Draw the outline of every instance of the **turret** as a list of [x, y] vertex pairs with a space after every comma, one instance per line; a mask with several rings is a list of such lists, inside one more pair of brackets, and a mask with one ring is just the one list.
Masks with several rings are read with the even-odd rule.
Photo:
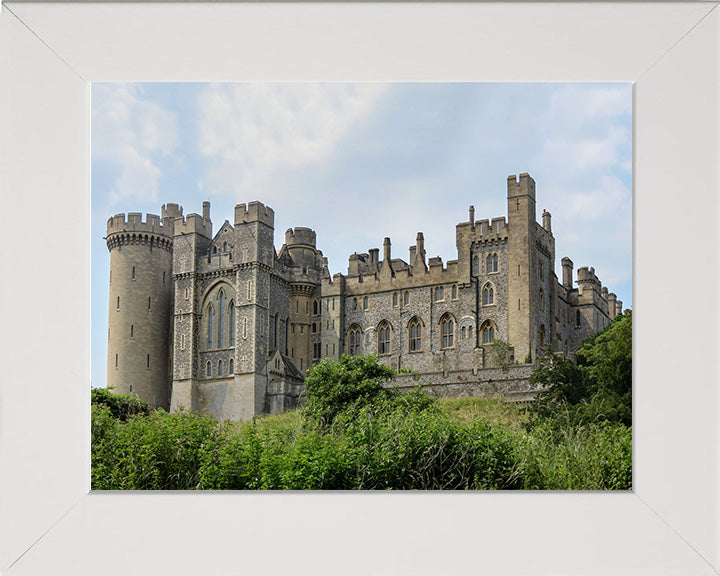
[[537, 241], [537, 230], [535, 196], [535, 182], [527, 173], [518, 176], [509, 176], [507, 181], [508, 225], [507, 255], [508, 261], [508, 341], [515, 349], [515, 357], [524, 358], [529, 355], [535, 357], [538, 331], [536, 325], [537, 301], [535, 297], [537, 273], [535, 259], [531, 256], [535, 253]]
[[574, 265], [571, 259], [567, 257], [563, 257], [561, 261], [562, 265], [562, 271], [563, 285], [566, 289], [571, 290], [573, 286], [573, 267]]
[[551, 224], [551, 214], [545, 210], [543, 210], [542, 219], [543, 227], [547, 232], [552, 233]]
[[107, 385], [116, 393], [129, 394], [143, 399], [155, 407], [169, 408], [170, 393], [169, 372], [169, 342], [172, 283], [173, 219], [182, 212], [175, 204], [168, 208], [163, 207], [163, 224], [159, 216], [148, 214], [144, 220], [141, 213], [119, 214], [108, 220], [106, 241], [110, 254], [108, 361]]
[[303, 227], [295, 227], [287, 230], [285, 236], [285, 242], [288, 253], [292, 261], [294, 266], [306, 268], [314, 268], [316, 265], [316, 233], [312, 229]]

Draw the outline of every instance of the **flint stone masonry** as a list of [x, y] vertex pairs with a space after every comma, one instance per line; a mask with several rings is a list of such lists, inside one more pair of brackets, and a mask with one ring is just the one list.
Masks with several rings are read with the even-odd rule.
[[[223, 419], [246, 420], [263, 413], [279, 413], [303, 405], [303, 384], [308, 368], [326, 358], [335, 360], [348, 353], [375, 354], [380, 362], [400, 371], [414, 371], [427, 391], [440, 397], [499, 396], [512, 401], [529, 401], [538, 391], [528, 383], [536, 359], [547, 350], [573, 357], [582, 339], [605, 327], [622, 309], [622, 303], [602, 285], [593, 267], [579, 267], [577, 287], [572, 286], [573, 261], [562, 258], [562, 283], [555, 275], [555, 246], [550, 213], [544, 210], [541, 223], [536, 220], [536, 182], [526, 173], [507, 180], [507, 216], [476, 221], [474, 207], [469, 208], [469, 220], [456, 225], [457, 259], [444, 263], [437, 257], [428, 258], [422, 231], [403, 260], [387, 236], [380, 246], [349, 256], [348, 273], [330, 276], [327, 260], [316, 247], [316, 231], [301, 227], [288, 229], [279, 252], [273, 245], [275, 211], [259, 202], [236, 205], [232, 221], [226, 219], [213, 236], [209, 202], [203, 202], [202, 214], [186, 214], [178, 204], [164, 204], [161, 215], [117, 214], [108, 220], [106, 236], [111, 269], [108, 347], [108, 382], [117, 392], [135, 395], [158, 407], [206, 412]], [[508, 344], [507, 368], [499, 367], [495, 339]], [[393, 383], [403, 389], [417, 386], [418, 380], [402, 372]], [[349, 333], [359, 333], [358, 348], [350, 350]]]

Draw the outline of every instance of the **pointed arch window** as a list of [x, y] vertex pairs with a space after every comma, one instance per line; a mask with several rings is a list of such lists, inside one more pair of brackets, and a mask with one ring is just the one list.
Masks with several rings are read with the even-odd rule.
[[490, 321], [485, 321], [481, 327], [481, 338], [483, 344], [491, 344], [495, 337], [495, 328], [494, 324]]
[[235, 318], [236, 312], [235, 308], [234, 301], [231, 300], [229, 304], [229, 345], [234, 347], [235, 343]]
[[454, 338], [455, 332], [455, 322], [452, 316], [447, 314], [442, 317], [440, 322], [441, 328], [442, 348], [444, 349], [453, 348], [455, 344]]
[[219, 361], [218, 359], [218, 376], [222, 376], [223, 374], [223, 362], [221, 358]]
[[232, 375], [234, 374], [234, 360], [231, 358], [229, 361], [229, 374]]
[[386, 321], [382, 321], [378, 327], [378, 355], [389, 355], [391, 352], [391, 329], [390, 324]]
[[354, 325], [349, 328], [348, 333], [348, 354], [351, 356], [357, 356], [361, 354], [362, 348], [362, 334], [359, 326]]
[[214, 310], [211, 304], [208, 308], [208, 334], [207, 332], [208, 349], [212, 349], [213, 345], [213, 337], [212, 339], [213, 329]]
[[486, 265], [487, 263], [487, 273], [493, 273], [498, 272], [498, 256], [496, 252], [492, 254], [488, 255]]
[[487, 283], [483, 286], [482, 293], [482, 306], [490, 305], [494, 304], [494, 288], [491, 283]]
[[206, 365], [206, 377], [211, 377], [212, 373], [211, 363], [209, 360]]
[[409, 352], [418, 352], [422, 350], [422, 324], [418, 318], [413, 318], [408, 325], [409, 347]]
[[225, 296], [223, 290], [220, 290], [219, 295], [219, 303], [218, 326], [218, 347], [221, 348], [223, 347], [224, 337], [224, 300]]

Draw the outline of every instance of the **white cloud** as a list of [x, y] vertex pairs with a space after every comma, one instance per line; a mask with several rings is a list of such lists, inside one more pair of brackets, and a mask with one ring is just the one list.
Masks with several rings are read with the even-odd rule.
[[330, 155], [338, 141], [368, 112], [384, 90], [381, 84], [321, 84], [315, 83], [293, 84], [256, 83], [255, 84], [211, 85], [201, 92], [198, 102], [198, 153], [209, 162], [203, 182], [206, 191], [211, 194], [229, 193], [235, 196], [244, 194], [246, 190], [261, 187], [266, 178], [281, 169], [296, 168], [320, 161]]
[[110, 206], [128, 198], [156, 201], [158, 194], [158, 184], [161, 174], [158, 159], [172, 155], [178, 142], [177, 122], [175, 114], [154, 103], [142, 99], [142, 88], [132, 84], [114, 84], [110, 85], [99, 85], [94, 88], [93, 125], [93, 154], [95, 160], [106, 163], [117, 175], [108, 192]]

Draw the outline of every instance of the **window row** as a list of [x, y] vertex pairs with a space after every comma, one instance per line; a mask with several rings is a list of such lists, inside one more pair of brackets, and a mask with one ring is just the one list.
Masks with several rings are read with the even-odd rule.
[[[493, 253], [487, 255], [484, 261], [485, 263], [485, 273], [496, 273], [499, 271], [498, 260], [498, 253]], [[481, 274], [481, 260], [480, 255], [475, 255], [473, 259], [473, 275], [477, 275]]]
[[[207, 361], [206, 366], [206, 377], [218, 376], [218, 377], [226, 375], [224, 371], [224, 364], [222, 359], [217, 361], [217, 368], [215, 374], [213, 374], [213, 364], [211, 361]], [[234, 375], [234, 360], [231, 358], [228, 363], [228, 370], [227, 375]]]
[[[121, 300], [120, 296], [117, 296], [116, 303], [116, 310], [120, 312], [121, 306]], [[147, 309], [149, 312], [152, 308], [152, 297], [148, 297], [147, 302]]]
[[[456, 322], [453, 316], [445, 313], [440, 320], [440, 343], [441, 349], [451, 349], [455, 347], [456, 331]], [[424, 325], [419, 318], [413, 317], [407, 326], [408, 351], [413, 352], [419, 352], [423, 351]], [[384, 320], [376, 327], [376, 354], [381, 355], [390, 355], [392, 351], [392, 327], [388, 321]], [[357, 356], [363, 354], [363, 331], [357, 324], [353, 324], [347, 331], [346, 346], [348, 355]], [[496, 329], [493, 321], [487, 320], [481, 325], [480, 336], [482, 344], [491, 344], [495, 337]], [[462, 326], [462, 339], [472, 337], [472, 327]]]

